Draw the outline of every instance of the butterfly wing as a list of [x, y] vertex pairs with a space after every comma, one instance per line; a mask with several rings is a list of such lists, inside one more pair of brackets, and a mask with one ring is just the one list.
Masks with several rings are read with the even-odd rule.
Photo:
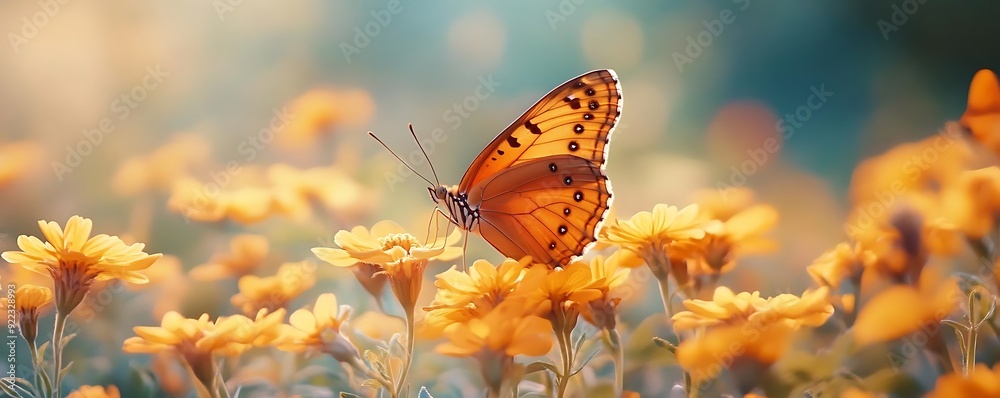
[[556, 266], [568, 264], [575, 257], [581, 255], [595, 241], [596, 231], [611, 203], [612, 193], [610, 184], [601, 164], [588, 159], [567, 154], [559, 154], [520, 163], [492, 176], [474, 187], [469, 193], [469, 203], [479, 210], [478, 233], [500, 252], [509, 257], [518, 258], [529, 255], [537, 262]]
[[558, 154], [567, 154], [579, 157], [598, 165], [604, 165], [606, 158], [606, 152], [612, 131], [619, 117], [622, 102], [621, 91], [616, 74], [611, 70], [596, 70], [567, 81], [547, 94], [496, 137], [475, 159], [463, 177], [458, 187], [460, 192], [467, 192], [475, 185], [513, 166]]

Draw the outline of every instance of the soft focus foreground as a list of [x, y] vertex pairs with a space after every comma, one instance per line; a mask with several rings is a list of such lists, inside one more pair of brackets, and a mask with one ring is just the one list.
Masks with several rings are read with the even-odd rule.
[[[15, 96], [0, 94], [10, 110], [0, 110], [0, 282], [7, 289], [9, 365], [0, 385], [3, 394], [22, 397], [495, 397], [934, 396], [1000, 396], [1000, 324], [995, 308], [1000, 279], [1000, 85], [994, 72], [964, 66], [939, 99], [910, 84], [921, 71], [900, 64], [867, 77], [874, 93], [864, 121], [833, 116], [861, 112], [843, 108], [860, 80], [831, 72], [815, 58], [794, 61], [798, 70], [822, 71], [759, 84], [739, 69], [771, 69], [781, 54], [744, 61], [754, 42], [772, 41], [761, 24], [772, 6], [736, 0], [727, 8], [667, 10], [649, 6], [566, 1], [525, 10], [462, 6], [450, 11], [394, 0], [369, 10], [339, 3], [284, 6], [280, 13], [249, 3], [216, 1], [191, 14], [180, 6], [156, 11], [53, 2], [0, 5], [12, 56], [0, 61]], [[526, 258], [505, 259], [474, 235], [463, 252], [464, 236], [435, 215], [420, 180], [363, 134], [371, 128], [421, 171], [428, 167], [403, 128], [411, 120], [440, 175], [454, 182], [481, 146], [546, 89], [587, 69], [618, 69], [628, 106], [612, 142], [608, 170], [616, 190], [612, 212], [589, 255], [556, 270]], [[929, 5], [886, 6], [869, 27], [889, 45], [906, 40]], [[778, 23], [810, 37], [828, 35], [804, 17]], [[165, 26], [190, 17], [194, 31]], [[73, 64], [72, 73], [52, 65]]]

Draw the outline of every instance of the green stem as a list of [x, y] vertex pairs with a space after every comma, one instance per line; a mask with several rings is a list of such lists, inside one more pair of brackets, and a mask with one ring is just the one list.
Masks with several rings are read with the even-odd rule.
[[[976, 325], [971, 326], [966, 334], [966, 342], [965, 346], [966, 350], [963, 354], [963, 375], [967, 378], [975, 365], [975, 361], [977, 338], [978, 331]], [[972, 316], [970, 313], [970, 319]]]
[[688, 398], [698, 398], [700, 391], [700, 385], [694, 385], [691, 375], [685, 370], [683, 373], [685, 388]]
[[411, 310], [406, 315], [406, 331], [407, 335], [406, 342], [406, 357], [398, 380], [395, 384], [395, 391], [392, 392], [391, 397], [396, 398], [400, 397], [400, 393], [402, 392], [412, 363], [413, 357], [415, 337], [415, 326], [414, 315]]
[[61, 391], [62, 367], [62, 353], [63, 349], [62, 340], [68, 314], [61, 312], [56, 313], [52, 342], [53, 360], [54, 364], [53, 385], [54, 397], [62, 397]]
[[29, 351], [32, 359], [33, 375], [32, 383], [35, 388], [35, 391], [40, 393], [43, 391], [42, 387], [41, 378], [39, 374], [41, 362], [38, 355], [38, 349], [36, 343], [33, 341], [29, 343]]
[[662, 303], [664, 307], [668, 323], [673, 315], [672, 307], [670, 304], [671, 300], [669, 284], [669, 280], [658, 280], [658, 284], [659, 286]]
[[616, 329], [606, 329], [610, 349], [614, 357], [614, 373], [615, 377], [614, 392], [614, 397], [621, 397], [624, 390], [624, 351], [621, 342], [621, 338]]
[[564, 330], [560, 330], [556, 334], [561, 353], [562, 361], [562, 374], [557, 381], [557, 398], [561, 398], [565, 397], [566, 390], [568, 386], [568, 382], [572, 371], [572, 347], [570, 347], [569, 339]]

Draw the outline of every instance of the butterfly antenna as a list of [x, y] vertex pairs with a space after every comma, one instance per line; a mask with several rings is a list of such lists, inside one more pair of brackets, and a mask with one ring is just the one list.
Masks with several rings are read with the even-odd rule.
[[398, 160], [411, 171], [429, 184], [434, 185], [431, 181], [419, 173], [412, 167], [407, 163], [400, 157], [380, 139], [372, 132], [370, 131], [367, 133], [387, 150]]
[[441, 184], [435, 169], [427, 153], [422, 146], [414, 130], [412, 123], [408, 123], [408, 127], [410, 132], [419, 148], [425, 157], [432, 171], [433, 176], [434, 176], [437, 183], [435, 186], [440, 186]]

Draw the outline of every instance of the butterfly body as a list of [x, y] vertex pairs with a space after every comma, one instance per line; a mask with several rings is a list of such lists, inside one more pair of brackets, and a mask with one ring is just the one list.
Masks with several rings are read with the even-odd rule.
[[620, 116], [622, 99], [617, 77], [612, 70], [596, 70], [574, 78], [551, 91], [496, 137], [476, 158], [458, 185], [427, 188], [434, 202], [445, 207], [452, 222], [461, 228], [480, 235], [505, 256], [515, 258], [530, 255], [535, 261], [553, 266], [565, 265], [585, 252], [596, 240], [596, 233], [611, 203], [612, 191], [605, 169], [611, 134]]

